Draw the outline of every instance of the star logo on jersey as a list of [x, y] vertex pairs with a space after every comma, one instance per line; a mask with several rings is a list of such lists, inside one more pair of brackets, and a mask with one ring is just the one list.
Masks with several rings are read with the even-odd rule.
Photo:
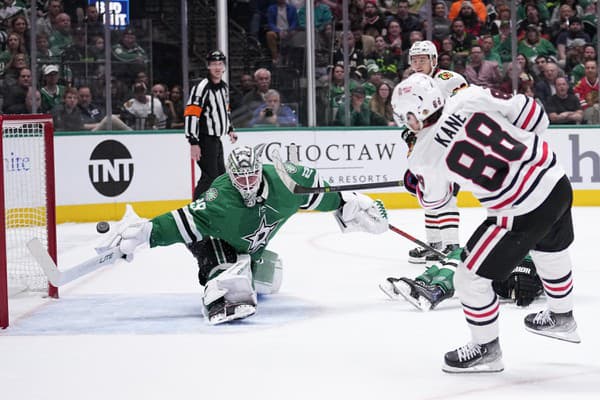
[[260, 223], [257, 229], [252, 233], [241, 238], [249, 243], [248, 251], [250, 254], [254, 253], [267, 244], [270, 234], [277, 228], [279, 221], [277, 221], [272, 224], [268, 224], [266, 220], [266, 215], [263, 214], [261, 218]]

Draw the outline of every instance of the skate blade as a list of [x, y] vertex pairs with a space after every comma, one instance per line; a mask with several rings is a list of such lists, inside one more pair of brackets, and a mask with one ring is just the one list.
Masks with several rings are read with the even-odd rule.
[[394, 287], [394, 292], [397, 293], [396, 298], [398, 300], [404, 299], [416, 308], [421, 311], [429, 311], [431, 304], [427, 301], [419, 297], [419, 299], [416, 299], [410, 295], [411, 291], [411, 287], [403, 281], [399, 281], [395, 284], [390, 283], [390, 285]]
[[453, 367], [445, 364], [441, 367], [443, 371], [449, 373], [492, 373], [501, 372], [505, 369], [501, 358], [492, 362], [479, 365], [475, 365], [467, 368], [463, 368]]
[[207, 321], [211, 325], [216, 325], [228, 322], [235, 320], [246, 318], [256, 313], [256, 307], [249, 305], [240, 305], [235, 308], [235, 313], [228, 315], [224, 312], [216, 314], [211, 318]]
[[581, 341], [580, 337], [576, 329], [572, 331], [568, 332], [548, 331], [540, 331], [532, 329], [526, 326], [526, 330], [530, 332], [535, 334], [552, 338], [573, 343], [580, 343]]
[[392, 300], [399, 301], [401, 300], [401, 297], [396, 293], [394, 289], [394, 285], [387, 281], [386, 282], [380, 283], [378, 286], [382, 292]]
[[414, 264], [426, 264], [425, 258], [417, 258], [409, 257], [408, 260], [409, 263]]

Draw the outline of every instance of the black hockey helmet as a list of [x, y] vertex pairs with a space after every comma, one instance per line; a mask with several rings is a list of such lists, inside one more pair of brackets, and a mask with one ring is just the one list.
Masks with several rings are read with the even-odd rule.
[[208, 63], [212, 61], [221, 61], [226, 62], [226, 57], [222, 51], [218, 50], [214, 50], [210, 52], [209, 52], [206, 57], [206, 62]]

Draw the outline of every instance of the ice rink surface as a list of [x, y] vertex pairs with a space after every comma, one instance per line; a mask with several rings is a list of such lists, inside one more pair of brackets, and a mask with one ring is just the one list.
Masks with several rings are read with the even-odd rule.
[[[236, 399], [423, 399], [600, 399], [600, 278], [597, 251], [600, 208], [574, 208], [576, 239], [571, 252], [574, 264], [575, 315], [582, 341], [581, 345], [562, 342], [525, 332], [522, 322], [524, 315], [544, 308], [543, 298], [525, 309], [507, 303], [501, 307], [500, 324], [505, 372], [493, 374], [448, 375], [440, 370], [444, 353], [466, 343], [470, 337], [459, 302], [451, 298], [433, 312], [421, 313], [407, 303], [390, 301], [378, 288], [378, 283], [389, 276], [417, 276], [424, 268], [406, 263], [407, 252], [414, 244], [392, 232], [377, 236], [359, 233], [341, 235], [332, 215], [315, 213], [295, 215], [271, 243], [270, 249], [278, 252], [285, 262], [282, 292], [260, 300], [257, 315], [235, 324], [211, 327], [202, 319], [196, 263], [182, 245], [139, 252], [132, 263], [121, 261], [63, 287], [59, 300], [43, 300], [29, 296], [11, 299], [11, 327], [0, 332], [0, 398], [8, 400]], [[92, 254], [93, 243], [100, 238], [93, 224], [65, 224], [59, 226], [59, 266], [66, 267]], [[418, 237], [424, 238], [422, 210], [390, 211], [390, 223]], [[484, 209], [462, 209], [461, 239], [463, 243], [484, 216]]]

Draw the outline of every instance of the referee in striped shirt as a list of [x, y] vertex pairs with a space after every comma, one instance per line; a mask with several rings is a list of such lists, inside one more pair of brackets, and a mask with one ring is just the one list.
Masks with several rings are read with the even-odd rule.
[[208, 72], [208, 76], [192, 89], [185, 110], [185, 134], [191, 146], [191, 158], [197, 162], [201, 170], [201, 176], [194, 191], [194, 200], [198, 199], [210, 186], [213, 180], [225, 172], [223, 149], [221, 138], [224, 134], [228, 134], [232, 143], [236, 142], [237, 136], [233, 129], [230, 116], [228, 85], [221, 79], [225, 69], [226, 57], [220, 50], [213, 50], [206, 57]]

